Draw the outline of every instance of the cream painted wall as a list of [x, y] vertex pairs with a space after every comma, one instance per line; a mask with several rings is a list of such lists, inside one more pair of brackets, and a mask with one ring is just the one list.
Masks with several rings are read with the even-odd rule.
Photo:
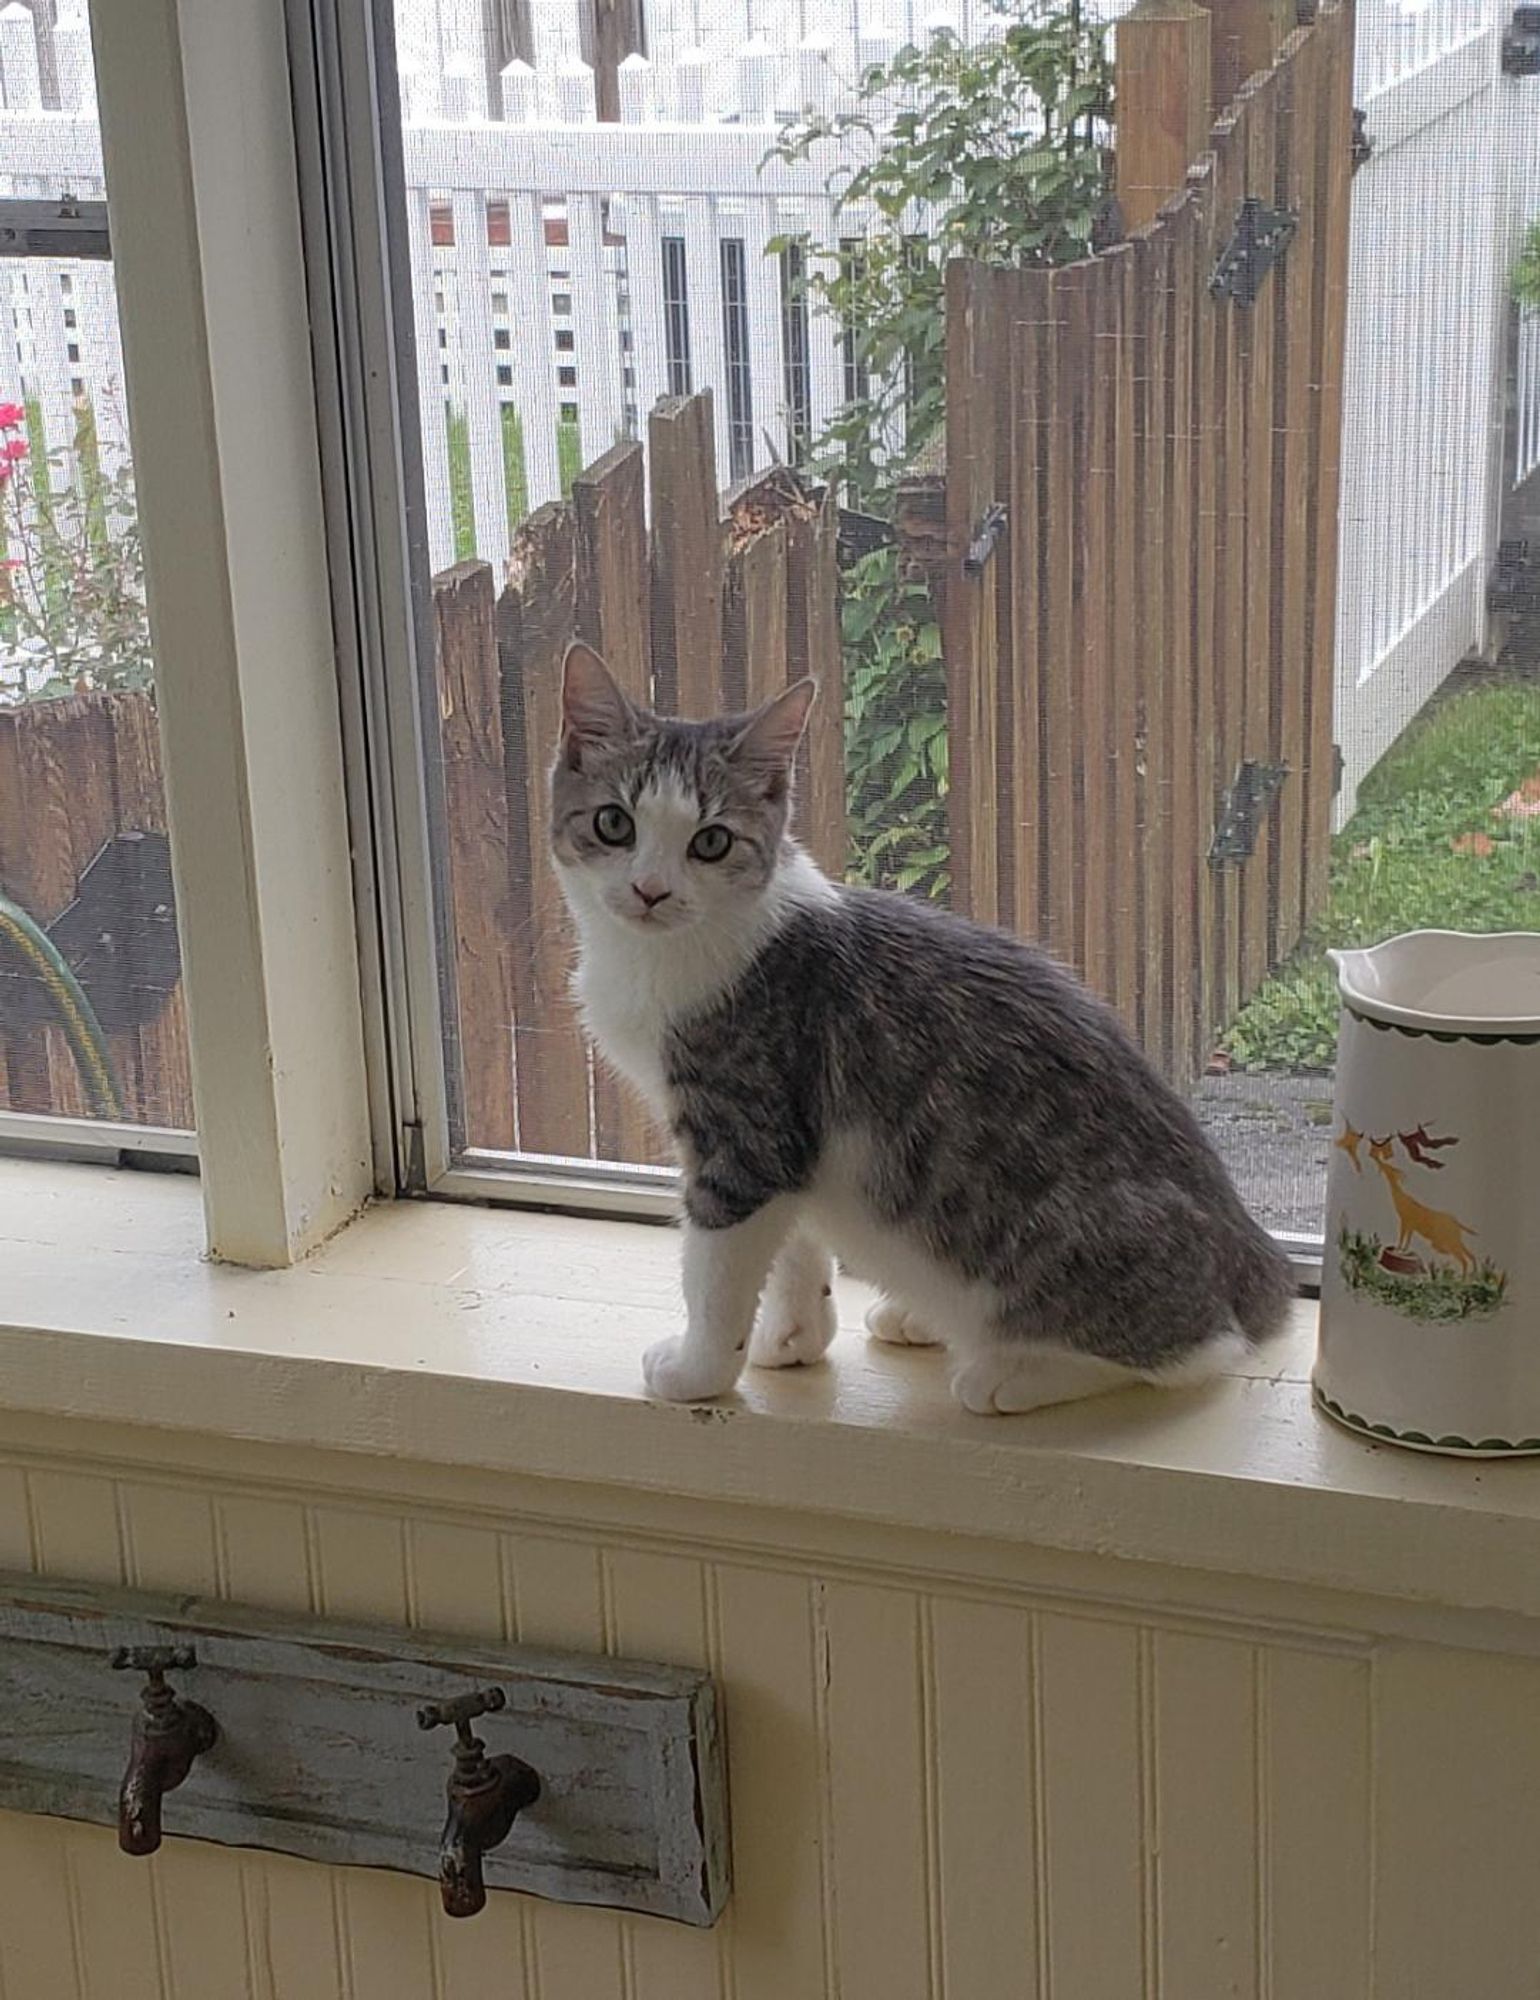
[[286, 1452], [6, 1419], [0, 1451], [0, 1567], [228, 1597], [256, 1605], [711, 1665], [727, 1694], [736, 1893], [715, 1933], [499, 1896], [481, 1919], [447, 1924], [428, 1883], [171, 1841], [152, 1863], [121, 1858], [106, 1830], [0, 1816], [0, 1995], [7, 2000], [874, 2000], [1459, 2000], [1540, 1992], [1540, 1662], [1522, 1655], [1529, 1629], [1469, 1632], [1482, 1651], [1432, 1645], [1379, 1608], [1101, 1562], [648, 1500], [630, 1522], [615, 1494]]

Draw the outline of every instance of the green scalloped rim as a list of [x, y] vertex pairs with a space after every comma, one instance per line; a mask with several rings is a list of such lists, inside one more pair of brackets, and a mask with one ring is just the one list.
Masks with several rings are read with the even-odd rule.
[[1316, 1404], [1341, 1423], [1364, 1436], [1427, 1448], [1490, 1454], [1503, 1453], [1540, 1454], [1540, 1436], [1517, 1441], [1495, 1438], [1473, 1441], [1454, 1434], [1446, 1434], [1436, 1437], [1420, 1431], [1399, 1431], [1387, 1425], [1373, 1423], [1358, 1414], [1348, 1411], [1313, 1383], [1312, 1392]]
[[1344, 1001], [1345, 1011], [1356, 1021], [1380, 1032], [1393, 1032], [1412, 1039], [1426, 1038], [1445, 1044], [1466, 1042], [1483, 1046], [1510, 1045], [1525, 1047], [1540, 1045], [1540, 1033], [1487, 1033], [1423, 1028], [1397, 1022], [1384, 1021], [1360, 1010]]

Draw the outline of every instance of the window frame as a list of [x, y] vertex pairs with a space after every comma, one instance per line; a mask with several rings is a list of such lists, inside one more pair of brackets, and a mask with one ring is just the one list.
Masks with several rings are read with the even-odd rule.
[[[317, 414], [300, 251], [290, 68], [281, 17], [255, 0], [93, 0], [91, 19], [102, 152], [121, 323], [128, 418], [146, 566], [207, 1235], [213, 1257], [251, 1266], [291, 1265], [351, 1217], [378, 1183], [370, 1148], [357, 945], [316, 432]], [[93, 1152], [127, 1135], [87, 1130]], [[118, 1158], [146, 1149], [118, 1143]]]

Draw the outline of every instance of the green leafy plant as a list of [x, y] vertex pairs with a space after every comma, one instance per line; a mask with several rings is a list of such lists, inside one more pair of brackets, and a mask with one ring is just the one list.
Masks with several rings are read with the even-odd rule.
[[896, 550], [884, 547], [862, 558], [845, 573], [841, 611], [846, 670], [847, 779], [853, 874], [864, 882], [944, 900], [948, 883], [946, 690], [940, 638], [927, 588], [922, 580], [902, 576]]
[[[842, 328], [848, 399], [806, 451], [810, 470], [839, 484], [850, 505], [887, 517], [904, 467], [940, 432], [945, 415], [945, 263], [959, 254], [1002, 267], [1052, 266], [1087, 254], [1105, 195], [1104, 165], [1094, 126], [1109, 100], [1103, 31], [1061, 0], [993, 0], [999, 31], [969, 47], [945, 29], [860, 76], [852, 108], [833, 114], [807, 112], [784, 127], [768, 159], [803, 161], [836, 142], [843, 162], [829, 182], [839, 212], [860, 217], [849, 242], [822, 256], [805, 251], [802, 281], [811, 306]], [[927, 588], [889, 548], [862, 558], [845, 571], [842, 622], [847, 693], [846, 750], [854, 877], [945, 901], [948, 889], [946, 692], [939, 631]]]
[[808, 112], [784, 126], [769, 159], [803, 161], [833, 140], [847, 157], [829, 180], [840, 212], [876, 213], [878, 227], [862, 225], [858, 243], [807, 260], [806, 291], [844, 330], [848, 376], [859, 388], [811, 450], [813, 469], [840, 477], [858, 505], [883, 507], [897, 469], [883, 442], [901, 434], [911, 455], [935, 434], [944, 418], [944, 265], [958, 254], [1001, 268], [1050, 267], [1087, 254], [1105, 198], [1104, 156], [1094, 130], [1110, 99], [1103, 28], [1060, 0], [992, 0], [999, 31], [971, 47], [945, 29], [862, 73], [851, 108], [834, 114]]
[[21, 405], [0, 402], [0, 532], [5, 550], [0, 578], [0, 702], [50, 698], [81, 691], [154, 690], [142, 549], [131, 467], [124, 453], [113, 472], [104, 471], [94, 418], [82, 409], [73, 452], [41, 450], [41, 428]]
[[1528, 226], [1511, 278], [1512, 296], [1523, 307], [1540, 308], [1540, 217]]

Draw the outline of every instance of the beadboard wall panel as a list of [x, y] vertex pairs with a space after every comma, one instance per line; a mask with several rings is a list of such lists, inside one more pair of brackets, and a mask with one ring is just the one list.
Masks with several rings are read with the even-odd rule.
[[1462, 1992], [1521, 1993], [1540, 1958], [1540, 1914], [1527, 1886], [1540, 1859], [1540, 1663], [1333, 1630], [1225, 1618], [905, 1576], [816, 1553], [713, 1547], [704, 1517], [698, 1547], [662, 1550], [653, 1539], [402, 1502], [94, 1464], [56, 1464], [0, 1454], [0, 1561], [56, 1577], [205, 1593], [279, 1610], [709, 1666], [724, 1689], [734, 1841], [734, 1900], [714, 1932], [500, 1895], [472, 1922], [446, 1923], [429, 1883], [172, 1841], [150, 1862], [125, 1859], [103, 1829], [0, 1816], [0, 2000], [576, 2000], [1279, 2000], [1451, 2000]]

